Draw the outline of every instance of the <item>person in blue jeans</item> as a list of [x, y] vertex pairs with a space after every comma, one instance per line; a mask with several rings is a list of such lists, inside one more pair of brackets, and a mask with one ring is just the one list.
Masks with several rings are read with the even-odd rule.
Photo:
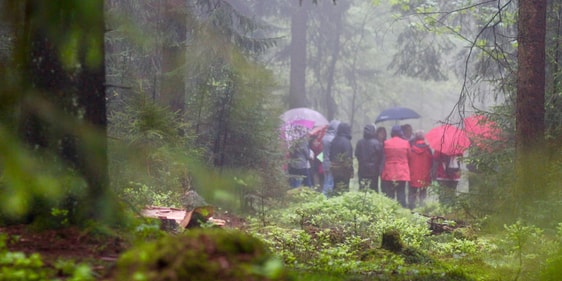
[[330, 145], [334, 138], [335, 138], [338, 126], [341, 122], [337, 120], [332, 120], [330, 123], [324, 136], [322, 139], [323, 151], [323, 162], [322, 162], [324, 174], [324, 180], [322, 188], [322, 192], [326, 197], [333, 192], [334, 182], [333, 176], [331, 172], [330, 151]]

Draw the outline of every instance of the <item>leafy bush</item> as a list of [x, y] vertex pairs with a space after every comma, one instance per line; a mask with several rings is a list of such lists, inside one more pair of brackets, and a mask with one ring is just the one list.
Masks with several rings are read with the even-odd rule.
[[373, 265], [369, 257], [364, 254], [380, 246], [383, 233], [388, 230], [398, 230], [402, 240], [408, 246], [413, 248], [421, 246], [429, 232], [425, 220], [420, 216], [411, 214], [408, 210], [402, 209], [397, 202], [379, 194], [370, 192], [349, 192], [342, 195], [327, 199], [322, 195], [308, 189], [291, 190], [287, 204], [278, 209], [269, 210], [265, 228], [262, 220], [256, 218], [250, 219], [251, 231], [264, 240], [268, 246], [288, 264], [301, 269], [312, 269], [318, 271], [329, 271], [334, 273], [367, 272], [378, 270], [389, 272], [400, 267], [404, 262], [404, 258], [388, 253], [382, 254], [384, 258], [376, 262], [385, 265], [378, 267]]

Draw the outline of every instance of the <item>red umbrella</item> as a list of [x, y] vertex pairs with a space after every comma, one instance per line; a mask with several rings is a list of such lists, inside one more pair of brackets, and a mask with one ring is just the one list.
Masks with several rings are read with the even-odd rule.
[[501, 139], [501, 132], [494, 121], [488, 120], [485, 116], [481, 115], [473, 115], [468, 117], [464, 118], [464, 130], [472, 141], [475, 144], [481, 148], [485, 148], [489, 146], [484, 144], [487, 141], [496, 141]]
[[500, 131], [495, 122], [488, 120], [485, 116], [481, 115], [473, 115], [468, 117], [464, 118], [463, 123], [464, 121], [464, 129], [467, 134], [470, 138], [475, 137], [479, 137], [487, 139], [497, 140], [500, 139]]
[[470, 141], [465, 132], [457, 127], [448, 124], [436, 127], [430, 130], [425, 136], [427, 142], [434, 150], [447, 155], [459, 155], [463, 154], [466, 149], [470, 146]]

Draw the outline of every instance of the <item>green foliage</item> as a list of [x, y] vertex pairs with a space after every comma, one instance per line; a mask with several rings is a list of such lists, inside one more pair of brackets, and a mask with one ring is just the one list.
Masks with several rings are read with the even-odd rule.
[[[290, 193], [287, 204], [268, 211], [264, 224], [263, 218], [250, 219], [251, 231], [263, 239], [274, 252], [283, 258], [286, 264], [298, 269], [322, 272], [327, 271], [337, 274], [380, 272], [390, 273], [402, 267], [406, 262], [430, 260], [415, 249], [425, 244], [429, 231], [423, 218], [412, 214], [399, 207], [398, 203], [378, 194], [369, 192], [350, 192], [327, 199], [319, 193], [304, 188], [300, 190], [294, 190]], [[404, 252], [392, 253], [380, 249], [383, 233], [392, 230], [398, 233], [406, 246]]]
[[[501, 280], [507, 277], [524, 280], [536, 280], [543, 268], [549, 268], [551, 273], [543, 275], [547, 278], [556, 272], [555, 266], [559, 261], [559, 248], [562, 243], [562, 224], [558, 224], [557, 235], [546, 236], [541, 228], [519, 222], [506, 226], [502, 232], [486, 235], [480, 232], [477, 225], [458, 228], [453, 232], [430, 236], [425, 219], [401, 209], [396, 202], [378, 194], [367, 192], [350, 192], [327, 199], [322, 195], [307, 188], [291, 190], [279, 205], [270, 205], [263, 216], [249, 219], [249, 231], [254, 235], [261, 238], [272, 251], [282, 258], [286, 265], [296, 270], [321, 274], [328, 271], [334, 280], [370, 280], [359, 277], [376, 275], [378, 280], [445, 280]], [[392, 247], [392, 252], [382, 247], [385, 232], [403, 241], [403, 247]], [[436, 212], [448, 217], [447, 209], [432, 208]], [[457, 227], [451, 219], [451, 227]]]
[[52, 208], [51, 211], [51, 215], [56, 218], [58, 218], [60, 222], [60, 226], [68, 226], [69, 222], [68, 217], [68, 210], [55, 208]]
[[43, 262], [39, 254], [31, 254], [28, 258], [23, 252], [14, 252], [2, 251], [0, 254], [0, 280], [44, 280], [53, 273], [43, 267]]
[[57, 260], [54, 265], [55, 269], [56, 269], [65, 276], [69, 276], [64, 280], [73, 281], [92, 281], [96, 280], [96, 279], [90, 265], [83, 263], [78, 263], [72, 260]]
[[156, 219], [137, 219], [131, 226], [130, 234], [132, 238], [131, 240], [135, 243], [140, 243], [155, 240], [166, 236], [164, 231], [161, 230], [161, 224], [160, 220]]
[[56, 277], [64, 277], [64, 280], [75, 281], [91, 281], [96, 280], [89, 264], [82, 263], [78, 263], [72, 260], [64, 260], [60, 259], [55, 261], [53, 267], [47, 266], [39, 254], [34, 253], [29, 256], [21, 252], [11, 252], [6, 249], [6, 245], [8, 237], [4, 234], [0, 234], [0, 280], [12, 281], [23, 280], [21, 281], [34, 280], [61, 280]]
[[270, 255], [268, 251], [260, 241], [239, 231], [218, 229], [193, 229], [182, 235], [164, 237], [156, 241], [142, 244], [134, 247], [120, 257], [117, 265], [116, 280], [123, 280], [132, 278], [136, 280], [267, 280], [288, 280], [281, 263]]
[[[135, 206], [164, 206], [180, 208], [181, 207], [180, 201], [179, 190], [176, 189], [170, 190], [161, 190], [164, 188], [157, 188], [153, 187], [140, 183], [131, 182], [121, 190], [121, 198], [126, 201], [131, 203]], [[176, 192], [172, 191], [176, 190]]]
[[190, 158], [197, 158], [200, 150], [197, 146], [191, 146], [193, 140], [187, 136], [178, 134], [185, 128], [185, 123], [181, 122], [177, 115], [138, 95], [130, 100], [122, 110], [112, 112], [109, 118], [112, 125], [108, 128], [113, 140], [109, 144], [110, 160], [110, 173], [113, 187], [121, 197], [136, 206], [141, 207], [148, 205], [159, 205], [180, 207], [179, 200], [181, 194], [190, 187], [190, 179], [188, 162]]

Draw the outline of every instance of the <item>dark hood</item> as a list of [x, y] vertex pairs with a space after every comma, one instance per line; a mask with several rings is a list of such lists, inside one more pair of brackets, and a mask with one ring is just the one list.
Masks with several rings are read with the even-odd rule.
[[375, 125], [371, 124], [366, 124], [363, 131], [363, 138], [366, 139], [371, 139], [376, 138], [376, 129]]
[[342, 122], [341, 122], [338, 127], [337, 132], [337, 136], [342, 136], [348, 138], [350, 141], [352, 138], [351, 131], [351, 127], [348, 123]]

